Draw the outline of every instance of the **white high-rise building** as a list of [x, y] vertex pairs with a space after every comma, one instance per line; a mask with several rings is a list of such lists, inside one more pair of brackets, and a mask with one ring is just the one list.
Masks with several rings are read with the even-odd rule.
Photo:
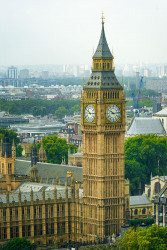
[[19, 78], [18, 77], [17, 72], [17, 68], [13, 66], [9, 67], [8, 68], [8, 78], [15, 79]]

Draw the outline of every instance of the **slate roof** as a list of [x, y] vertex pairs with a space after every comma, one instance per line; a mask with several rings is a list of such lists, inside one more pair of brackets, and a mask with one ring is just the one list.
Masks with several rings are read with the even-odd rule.
[[149, 134], [161, 134], [161, 135], [166, 133], [162, 124], [160, 120], [159, 119], [145, 118], [139, 118], [135, 117], [130, 126], [127, 132], [127, 135], [132, 135]]
[[154, 114], [152, 115], [154, 116], [158, 116], [162, 117], [163, 116], [167, 116], [167, 107]]
[[102, 21], [102, 27], [101, 34], [98, 46], [97, 47], [96, 52], [94, 54], [93, 59], [99, 59], [97, 58], [104, 59], [113, 59], [113, 55], [112, 55], [108, 46], [107, 41], [105, 35], [104, 27], [104, 23]]
[[130, 196], [130, 206], [133, 205], [144, 205], [151, 204], [151, 203], [147, 197], [146, 195], [141, 195], [139, 196]]
[[[119, 82], [118, 81], [113, 70], [109, 71], [102, 71], [104, 70], [99, 71], [95, 71], [95, 69], [94, 69], [90, 76], [89, 80], [88, 81], [84, 86], [83, 88], [86, 89], [123, 89]], [[93, 56], [93, 60], [98, 59], [98, 60], [102, 59], [107, 59], [111, 60], [114, 58], [110, 51], [105, 35], [104, 27], [104, 23], [102, 21], [102, 29], [100, 38], [99, 43], [97, 47], [96, 51]]]
[[[53, 185], [42, 184], [36, 183], [31, 182], [31, 183], [26, 182], [20, 185], [21, 197], [21, 201], [23, 202], [26, 200], [28, 203], [30, 200], [30, 194], [31, 188], [32, 186], [33, 194], [33, 199], [35, 202], [38, 198], [39, 201], [42, 201], [42, 191], [44, 185], [45, 191], [45, 200], [52, 199], [53, 201], [54, 197], [54, 189], [56, 186], [57, 192], [57, 199], [61, 199], [60, 198], [64, 199], [65, 197], [65, 186]], [[18, 202], [18, 193], [9, 193], [9, 203], [16, 202]], [[6, 203], [6, 194], [0, 194], [0, 203]], [[83, 189], [79, 189], [79, 197], [82, 198], [83, 196]], [[71, 187], [68, 187], [68, 197], [71, 198]], [[19, 191], [19, 188], [17, 188], [16, 191]]]
[[122, 89], [122, 87], [118, 81], [115, 75], [114, 71], [96, 71], [98, 72], [93, 71], [87, 83], [85, 84], [84, 89], [112, 89]]
[[[44, 163], [38, 162], [37, 165], [38, 172], [39, 176], [46, 179], [47, 177], [52, 179], [57, 177], [57, 175], [60, 179], [60, 181], [62, 177], [63, 179], [64, 177], [64, 181], [67, 173], [67, 171], [73, 171], [74, 173], [74, 179], [78, 182], [83, 182], [83, 172], [82, 167], [69, 166], [65, 165], [61, 165], [48, 163]], [[31, 162], [29, 161], [22, 160], [16, 159], [15, 162], [15, 174], [20, 175], [25, 175], [30, 176], [31, 164]]]

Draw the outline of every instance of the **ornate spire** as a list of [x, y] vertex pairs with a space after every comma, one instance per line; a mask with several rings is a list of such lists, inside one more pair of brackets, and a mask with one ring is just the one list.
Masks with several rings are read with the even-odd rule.
[[13, 138], [12, 151], [12, 156], [15, 160], [16, 156], [16, 149], [14, 141], [14, 140]]
[[37, 164], [38, 160], [38, 155], [36, 145], [35, 140], [34, 138], [33, 148], [32, 146], [31, 153], [31, 167], [32, 167]]
[[106, 38], [104, 28], [104, 16], [102, 12], [102, 28], [99, 42], [96, 51], [93, 56], [92, 70], [92, 74], [87, 82], [83, 87], [84, 90], [89, 89], [123, 89], [123, 88], [116, 78], [114, 71], [115, 70], [114, 65], [114, 57], [109, 48]]
[[104, 23], [104, 18], [105, 20], [104, 13], [102, 11], [102, 18], [101, 16], [102, 22], [103, 25]]
[[97, 47], [96, 51], [93, 56], [93, 59], [98, 59], [96, 58], [103, 59], [113, 59], [113, 55], [112, 55], [108, 45], [107, 42], [105, 35], [104, 26], [104, 20], [103, 11], [102, 13], [102, 27], [101, 34], [98, 46]]
[[43, 141], [41, 139], [41, 146], [39, 150], [39, 162], [43, 162], [46, 163], [47, 161], [46, 151], [45, 150], [43, 145]]

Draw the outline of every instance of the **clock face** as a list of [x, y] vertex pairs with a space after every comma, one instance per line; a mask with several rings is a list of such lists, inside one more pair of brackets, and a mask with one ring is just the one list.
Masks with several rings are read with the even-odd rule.
[[116, 122], [120, 117], [120, 110], [118, 106], [116, 105], [111, 105], [107, 108], [106, 115], [109, 121], [114, 122]]
[[85, 118], [88, 122], [92, 122], [94, 120], [95, 116], [95, 110], [93, 106], [92, 105], [88, 105], [87, 107], [86, 105], [85, 112]]

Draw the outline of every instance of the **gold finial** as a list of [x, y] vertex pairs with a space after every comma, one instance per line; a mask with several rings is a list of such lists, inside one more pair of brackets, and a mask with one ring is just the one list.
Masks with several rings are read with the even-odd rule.
[[102, 24], [104, 24], [104, 18], [105, 20], [104, 13], [102, 10], [102, 15], [101, 20], [102, 18]]
[[83, 76], [83, 87], [85, 84], [85, 78]]
[[112, 47], [112, 54], [114, 57], [114, 51]]

